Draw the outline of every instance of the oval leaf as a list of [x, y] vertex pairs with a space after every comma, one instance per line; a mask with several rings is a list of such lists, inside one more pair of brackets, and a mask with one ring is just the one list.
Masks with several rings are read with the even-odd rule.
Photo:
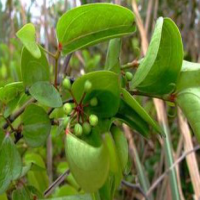
[[51, 123], [49, 118], [47, 114], [44, 109], [39, 106], [32, 104], [26, 108], [26, 109], [23, 115], [23, 124], [24, 124], [22, 133], [28, 145], [33, 146], [31, 147], [36, 147], [40, 146], [44, 144], [50, 132], [51, 128]]
[[87, 75], [82, 76], [75, 81], [72, 87], [72, 90], [77, 101], [79, 102], [84, 92], [84, 85], [87, 80], [88, 80], [92, 83], [92, 87], [90, 92], [87, 93], [84, 99], [85, 104], [89, 102], [91, 98], [97, 97], [98, 101], [98, 105], [94, 107], [91, 106], [87, 108], [90, 113], [97, 114], [99, 118], [100, 117], [102, 118], [111, 117], [115, 115], [117, 113], [120, 101], [120, 81], [118, 75], [112, 72], [106, 71], [97, 71], [99, 72], [94, 72], [86, 74]]
[[50, 79], [49, 65], [45, 54], [44, 53], [42, 49], [41, 50], [41, 57], [38, 59], [32, 56], [29, 51], [25, 48], [23, 48], [21, 58], [21, 68], [22, 78], [23, 82], [26, 87], [29, 87], [36, 82], [41, 81], [49, 81]]
[[101, 3], [94, 4], [89, 4], [75, 8], [65, 13], [59, 20], [56, 28], [58, 40], [60, 44], [62, 44], [64, 55], [69, 53], [85, 47], [93, 45], [109, 39], [123, 36], [131, 33], [135, 31], [135, 23], [134, 25], [135, 18], [133, 13], [129, 10], [123, 7], [117, 5]]
[[6, 135], [6, 136], [3, 141], [0, 150], [0, 194], [1, 194], [7, 189], [9, 185], [12, 180], [16, 180], [20, 175], [22, 171], [22, 163], [20, 155], [15, 145], [9, 135]]
[[41, 52], [37, 44], [36, 43], [36, 33], [34, 25], [31, 23], [27, 23], [29, 24], [24, 25], [16, 34], [19, 39], [20, 39], [23, 44], [27, 49], [34, 57], [38, 59], [39, 58], [41, 57]]
[[199, 87], [200, 85], [200, 65], [199, 63], [195, 63], [186, 61], [183, 61], [180, 76], [177, 83], [176, 92], [178, 92], [187, 88], [194, 87]]
[[188, 88], [179, 93], [177, 96], [176, 102], [180, 107], [187, 118], [198, 140], [200, 143], [200, 88]]
[[21, 82], [12, 82], [14, 83], [10, 83], [1, 88], [0, 89], [0, 101], [4, 102], [6, 104], [12, 100], [16, 99], [15, 98], [15, 97], [19, 97], [20, 94], [24, 92], [24, 90], [23, 83]]
[[102, 144], [98, 147], [95, 147], [90, 145], [71, 134], [66, 135], [66, 144], [65, 146], [67, 159], [71, 171], [78, 184], [87, 192], [94, 192], [98, 190], [105, 182], [108, 174], [109, 168], [109, 158], [104, 144]]
[[48, 82], [44, 81], [39, 81], [41, 82], [36, 82], [36, 83], [32, 85], [29, 91], [32, 96], [38, 101], [42, 104], [52, 108], [61, 107], [62, 105], [62, 100], [59, 93], [55, 88], [53, 85]]
[[131, 88], [132, 89], [136, 88], [143, 92], [155, 94], [166, 94], [172, 92], [175, 87], [181, 68], [183, 57], [183, 48], [181, 36], [179, 31], [177, 27], [173, 21], [168, 18], [164, 18], [160, 17], [157, 21], [153, 35], [146, 55], [142, 61], [132, 81]]

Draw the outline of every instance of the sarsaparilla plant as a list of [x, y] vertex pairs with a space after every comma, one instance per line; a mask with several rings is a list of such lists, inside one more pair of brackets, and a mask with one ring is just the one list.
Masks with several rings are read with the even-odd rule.
[[[183, 47], [180, 32], [172, 19], [160, 17], [157, 21], [146, 56], [140, 60], [123, 65], [120, 63], [121, 37], [131, 34], [136, 30], [134, 13], [127, 9], [117, 5], [101, 3], [95, 3], [78, 7], [67, 12], [59, 19], [56, 29], [58, 44], [57, 53], [51, 53], [36, 42], [35, 26], [30, 23], [23, 26], [16, 34], [24, 45], [21, 56], [21, 66], [22, 82], [14, 82], [0, 88], [1, 118], [4, 122], [0, 132], [0, 193], [13, 191], [12, 199], [44, 199], [43, 195], [33, 187], [25, 183], [24, 178], [30, 171], [42, 167], [32, 162], [24, 166], [16, 146], [19, 141], [23, 141], [30, 147], [39, 147], [44, 145], [50, 133], [52, 126], [58, 126], [58, 137], [65, 131], [65, 152], [70, 171], [81, 190], [79, 196], [69, 196], [62, 199], [96, 199], [109, 200], [114, 199], [114, 195], [121, 182], [128, 159], [128, 145], [121, 127], [123, 122], [146, 138], [150, 138], [152, 133], [163, 135], [163, 131], [136, 100], [133, 95], [139, 95], [159, 98], [176, 104], [182, 109], [189, 121], [199, 141], [200, 141], [200, 115], [200, 84], [199, 79], [200, 65], [183, 60]], [[110, 39], [104, 70], [92, 72], [81, 76], [72, 81], [70, 77], [64, 77], [62, 83], [58, 85], [58, 63], [60, 57]], [[46, 55], [47, 54], [55, 60], [54, 83], [52, 84], [48, 61]], [[54, 114], [59, 108], [63, 108], [63, 115], [61, 119]], [[15, 111], [22, 101], [24, 105]]]

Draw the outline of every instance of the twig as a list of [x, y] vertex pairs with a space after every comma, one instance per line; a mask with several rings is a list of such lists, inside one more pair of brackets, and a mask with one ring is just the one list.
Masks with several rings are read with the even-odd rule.
[[135, 60], [130, 63], [128, 63], [124, 65], [122, 65], [121, 70], [132, 69], [137, 68], [139, 66], [139, 62], [136, 60]]
[[48, 197], [53, 191], [57, 186], [59, 186], [70, 173], [70, 170], [69, 169], [67, 170], [60, 176], [50, 185], [48, 189], [46, 189], [44, 193], [44, 197]]
[[172, 169], [173, 171], [174, 166], [175, 168], [177, 164], [178, 164], [185, 159], [186, 156], [198, 150], [200, 150], [200, 145], [198, 145], [192, 149], [188, 151], [183, 153], [182, 156], [181, 156], [173, 163], [174, 164], [170, 166], [172, 167], [170, 167], [155, 181], [149, 189], [147, 193], [147, 196], [149, 196], [152, 192], [165, 177]]
[[123, 179], [121, 183], [126, 186], [130, 188], [139, 190], [142, 195], [143, 195], [146, 200], [149, 200], [148, 197], [140, 186], [139, 184], [133, 184], [124, 180]]

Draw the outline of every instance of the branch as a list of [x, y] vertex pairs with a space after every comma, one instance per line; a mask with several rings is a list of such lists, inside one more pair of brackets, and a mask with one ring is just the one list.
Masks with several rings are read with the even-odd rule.
[[147, 193], [147, 196], [149, 196], [152, 192], [165, 177], [168, 173], [176, 167], [176, 165], [177, 165], [182, 161], [184, 160], [186, 156], [194, 152], [195, 151], [200, 150], [200, 145], [197, 145], [196, 147], [188, 151], [183, 153], [182, 156], [181, 156], [173, 163], [174, 164], [170, 166], [172, 167], [170, 167], [155, 181], [149, 189]]
[[61, 184], [70, 173], [70, 170], [69, 169], [67, 170], [53, 182], [49, 187], [49, 188], [46, 189], [44, 193], [44, 197], [48, 197], [54, 190], [55, 188]]
[[146, 200], [148, 200], [148, 197], [140, 186], [139, 184], [133, 184], [124, 180], [123, 179], [121, 183], [123, 184], [121, 185], [124, 185], [130, 188], [139, 190], [142, 195], [143, 195]]

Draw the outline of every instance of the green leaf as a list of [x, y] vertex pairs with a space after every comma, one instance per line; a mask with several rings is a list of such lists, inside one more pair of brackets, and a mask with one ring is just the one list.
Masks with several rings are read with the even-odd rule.
[[11, 101], [15, 99], [17, 96], [18, 98], [20, 94], [24, 92], [24, 90], [23, 83], [21, 82], [12, 82], [14, 83], [10, 83], [6, 85], [5, 86], [0, 88], [0, 101], [1, 101], [6, 104]]
[[105, 118], [114, 116], [117, 112], [119, 106], [120, 100], [120, 83], [118, 75], [112, 72], [106, 71], [100, 71], [96, 72], [92, 72], [80, 77], [76, 80], [72, 86], [72, 90], [77, 101], [79, 102], [84, 92], [84, 83], [88, 80], [92, 83], [92, 87], [90, 91], [86, 95], [84, 99], [84, 103], [88, 103], [92, 98], [96, 97], [98, 101], [98, 105], [94, 107], [90, 106], [87, 108], [89, 113], [95, 114], [99, 117], [101, 118]]
[[122, 171], [124, 171], [128, 161], [128, 144], [126, 138], [124, 134], [121, 130], [121, 129], [116, 126], [113, 126], [111, 129], [111, 131], [115, 144], [116, 149], [120, 163], [120, 164]]
[[55, 108], [57, 107], [61, 107], [62, 105], [62, 100], [59, 93], [55, 88], [53, 85], [48, 82], [44, 81], [39, 81], [41, 82], [37, 82], [32, 85], [29, 91], [32, 96], [40, 103], [46, 106]]
[[66, 135], [66, 142], [65, 147], [67, 159], [71, 171], [78, 184], [87, 192], [94, 192], [98, 190], [105, 182], [108, 174], [109, 168], [109, 157], [107, 153], [107, 149], [103, 143], [101, 145], [97, 146], [93, 146], [78, 138], [71, 134]]
[[123, 101], [124, 100], [127, 104], [128, 105], [145, 121], [150, 125], [159, 133], [161, 132], [159, 125], [157, 124], [155, 120], [152, 119], [142, 106], [138, 103], [136, 99], [133, 98], [133, 96], [131, 96], [131, 94], [124, 89], [123, 88], [121, 89]]
[[20, 155], [15, 145], [9, 135], [7, 134], [2, 143], [0, 150], [0, 172], [0, 194], [2, 194], [7, 189], [9, 185], [12, 180], [16, 180], [20, 175], [22, 170], [22, 163]]
[[8, 200], [6, 193], [5, 193], [1, 195], [0, 196], [0, 200]]
[[110, 162], [110, 171], [114, 173], [120, 172], [119, 171], [120, 167], [119, 164], [119, 160], [117, 152], [114, 141], [111, 134], [109, 133], [105, 133], [104, 135], [104, 139], [108, 150]]
[[120, 73], [120, 59], [121, 43], [121, 39], [118, 38], [110, 40], [108, 48], [106, 60], [105, 69], [106, 70], [112, 71], [118, 74]]
[[20, 39], [23, 44], [27, 49], [35, 58], [39, 59], [41, 56], [41, 52], [36, 42], [36, 33], [34, 25], [31, 23], [27, 23], [29, 24], [24, 25], [16, 34], [19, 39]]
[[187, 88], [179, 93], [177, 96], [176, 101], [178, 105], [179, 105], [189, 122], [197, 138], [198, 142], [200, 142], [200, 88]]
[[31, 200], [30, 196], [28, 192], [25, 188], [20, 188], [22, 189], [15, 190], [12, 195], [12, 200]]
[[32, 56], [30, 52], [25, 48], [23, 48], [21, 58], [21, 68], [22, 78], [23, 82], [26, 87], [29, 87], [36, 82], [41, 81], [48, 81], [50, 80], [50, 76], [49, 65], [46, 56], [41, 48], [41, 57], [38, 59]]
[[75, 8], [65, 13], [59, 20], [56, 29], [58, 40], [62, 46], [64, 55], [69, 53], [85, 47], [93, 45], [109, 39], [119, 37], [130, 34], [135, 31], [135, 18], [133, 13], [129, 10], [123, 7], [117, 5], [102, 3], [98, 3], [94, 4], [89, 4]]
[[49, 118], [47, 114], [43, 108], [39, 106], [32, 104], [26, 108], [26, 109], [23, 115], [23, 124], [24, 124], [22, 133], [27, 144], [31, 146], [32, 147], [37, 147], [43, 145], [46, 141], [51, 129], [51, 123]]
[[131, 85], [131, 89], [135, 89], [137, 86], [137, 89], [143, 92], [155, 94], [167, 94], [173, 91], [177, 82], [178, 77], [180, 72], [183, 58], [183, 48], [181, 36], [179, 31], [177, 27], [173, 21], [168, 18], [164, 18], [160, 17], [157, 21], [153, 35], [146, 55], [139, 66], [133, 79]]
[[184, 60], [182, 64], [182, 67], [181, 71], [180, 76], [177, 83], [176, 92], [178, 92], [187, 88], [194, 87], [200, 87], [200, 78], [199, 80], [200, 74], [200, 64], [198, 63], [189, 62]]
[[[84, 194], [82, 195], [76, 195], [63, 197], [57, 198], [51, 198], [47, 200], [93, 200], [94, 200], [90, 194]], [[45, 200], [47, 199], [38, 199], [41, 200]]]
[[26, 165], [32, 164], [35, 166], [31, 168], [28, 172], [27, 176], [28, 184], [32, 185], [33, 186], [39, 191], [42, 193], [48, 188], [49, 184], [49, 180], [47, 174], [46, 167], [45, 169], [45, 164], [41, 156], [38, 154], [30, 152], [29, 152], [25, 154], [24, 160]]
[[0, 147], [1, 149], [1, 145], [4, 139], [5, 135], [4, 131], [2, 131], [4, 130], [0, 128]]

